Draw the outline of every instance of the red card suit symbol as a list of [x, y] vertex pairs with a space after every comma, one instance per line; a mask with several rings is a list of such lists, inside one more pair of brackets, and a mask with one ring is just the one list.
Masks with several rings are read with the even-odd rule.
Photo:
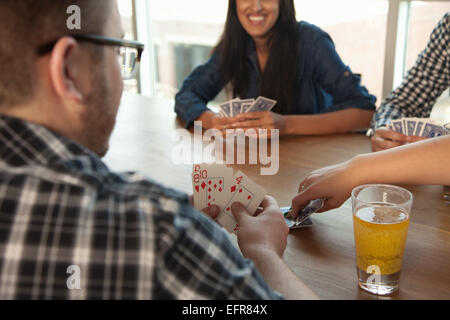
[[217, 187], [217, 185], [215, 183], [214, 186], [215, 190]]
[[222, 190], [222, 188], [219, 188], [219, 192], [223, 191]]
[[248, 199], [251, 199], [251, 196], [249, 194]]
[[239, 193], [242, 193], [242, 187], [239, 191]]
[[197, 185], [196, 184], [195, 189], [198, 193], [199, 191], [199, 186]]
[[231, 188], [231, 192], [235, 192], [236, 188], [236, 186], [232, 186]]
[[202, 189], [205, 189], [206, 185], [204, 181], [201, 185]]

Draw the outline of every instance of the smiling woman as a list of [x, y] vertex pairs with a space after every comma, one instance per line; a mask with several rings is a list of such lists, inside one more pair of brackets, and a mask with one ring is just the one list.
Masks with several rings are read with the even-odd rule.
[[242, 97], [247, 94], [249, 84], [248, 80], [244, 75], [251, 73], [245, 57], [247, 53], [245, 49], [249, 44], [253, 46], [256, 54], [255, 64], [258, 68], [257, 72], [261, 74], [261, 95], [271, 98], [275, 98], [279, 103], [275, 110], [282, 113], [287, 113], [294, 98], [296, 71], [292, 66], [297, 65], [298, 55], [298, 30], [293, 1], [277, 0], [237, 0], [229, 2], [228, 14], [224, 32], [216, 50], [221, 52], [220, 72], [224, 83], [231, 83], [233, 90], [233, 95]]
[[[223, 129], [239, 127], [246, 129], [280, 129], [280, 135], [296, 134], [325, 134], [346, 132], [367, 128], [374, 109], [375, 97], [369, 94], [366, 88], [360, 85], [360, 77], [352, 73], [340, 58], [330, 37], [319, 28], [304, 21], [297, 22], [295, 9], [293, 0], [229, 0], [227, 16], [223, 33], [209, 60], [204, 64], [196, 68], [185, 80], [176, 97], [175, 111], [189, 126], [195, 120], [201, 121], [205, 128], [216, 128]], [[278, 102], [271, 112], [246, 113], [238, 117], [226, 118], [217, 117], [205, 106], [225, 87], [230, 87], [233, 97], [245, 99], [263, 96]]]
[[259, 44], [264, 46], [269, 38], [272, 30], [278, 18], [279, 14], [280, 0], [265, 0], [261, 1], [243, 0], [237, 0], [236, 2], [238, 19], [244, 29], [255, 41], [258, 40], [257, 46]]

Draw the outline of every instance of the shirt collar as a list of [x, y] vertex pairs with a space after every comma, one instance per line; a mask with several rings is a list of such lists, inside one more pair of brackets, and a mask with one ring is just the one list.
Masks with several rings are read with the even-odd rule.
[[39, 124], [30, 122], [17, 118], [0, 115], [0, 162], [6, 162], [7, 165], [16, 166], [36, 164], [43, 165], [48, 165], [51, 163], [71, 160], [78, 156], [85, 155], [93, 159], [99, 159], [96, 155], [84, 147], [58, 134]]

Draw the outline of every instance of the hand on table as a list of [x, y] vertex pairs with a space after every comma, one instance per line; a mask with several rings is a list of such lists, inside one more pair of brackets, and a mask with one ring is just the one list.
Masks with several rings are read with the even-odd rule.
[[231, 209], [232, 213], [236, 220], [239, 226], [237, 237], [239, 246], [244, 256], [248, 257], [259, 250], [269, 250], [276, 253], [281, 258], [287, 244], [287, 237], [289, 230], [277, 203], [274, 197], [266, 196], [262, 203], [262, 210], [260, 210], [252, 217], [241, 203], [237, 202], [231, 205]]
[[382, 127], [377, 129], [371, 139], [372, 149], [374, 152], [392, 148], [395, 147], [400, 146], [407, 143], [419, 141], [426, 139], [427, 138], [416, 136], [409, 136], [390, 130], [385, 127]]

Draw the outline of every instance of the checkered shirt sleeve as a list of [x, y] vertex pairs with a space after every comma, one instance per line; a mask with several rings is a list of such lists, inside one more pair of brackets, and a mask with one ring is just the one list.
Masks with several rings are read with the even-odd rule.
[[387, 125], [391, 120], [406, 117], [415, 117], [424, 118], [429, 117], [433, 106], [438, 97], [450, 86], [450, 12], [447, 12], [432, 32], [426, 48], [422, 51], [413, 67], [408, 71], [407, 75], [401, 85], [393, 91], [384, 101], [376, 112], [372, 120], [372, 128], [375, 129]]

